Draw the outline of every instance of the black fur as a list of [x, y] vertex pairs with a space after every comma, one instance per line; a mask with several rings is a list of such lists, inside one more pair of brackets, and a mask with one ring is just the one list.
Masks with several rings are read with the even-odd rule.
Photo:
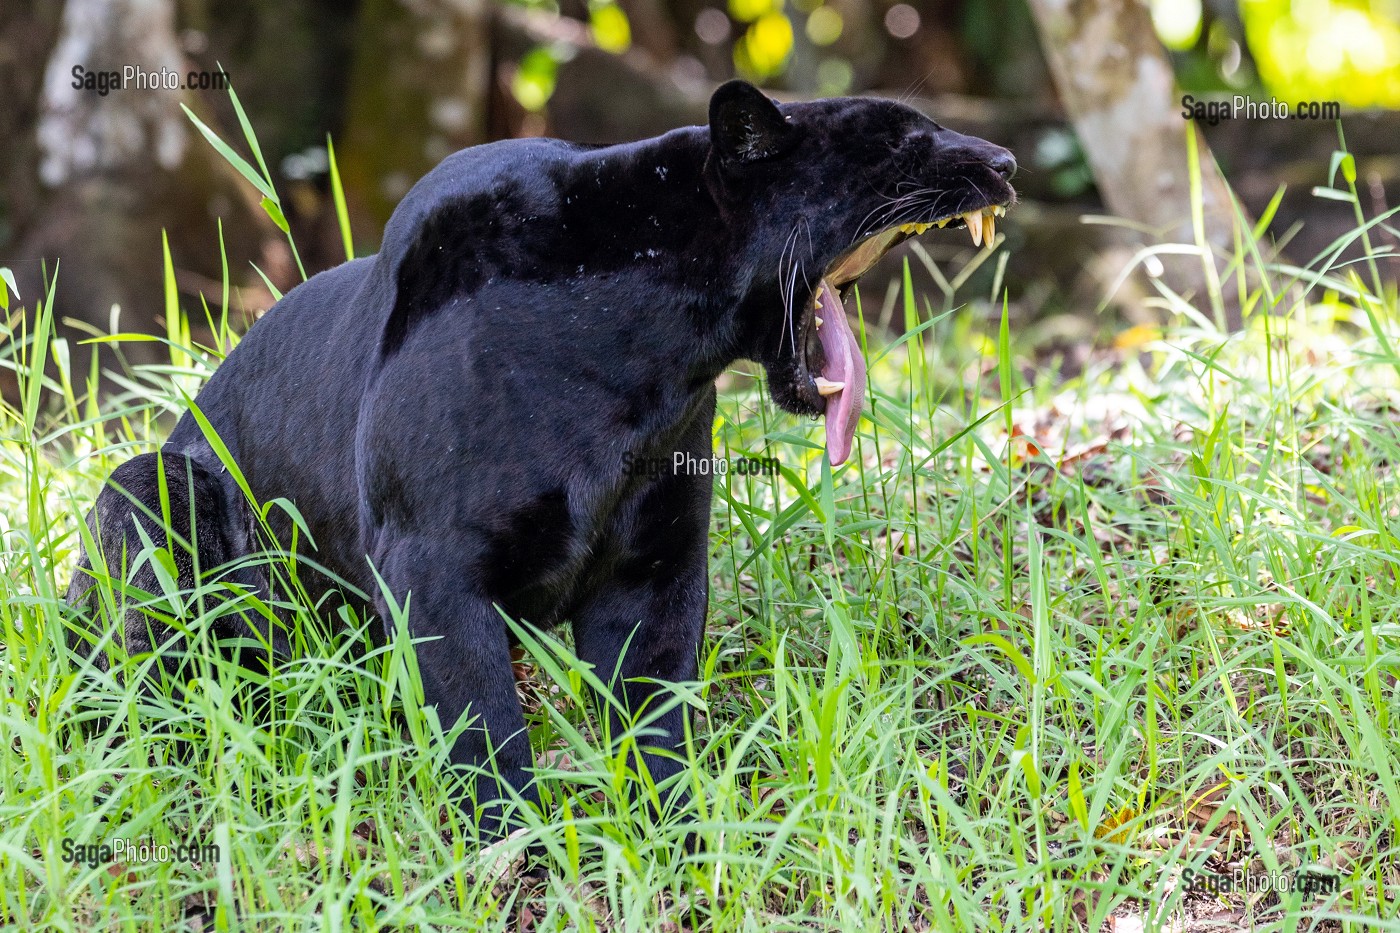
[[[323, 565], [366, 592], [377, 593], [371, 563], [400, 603], [411, 592], [412, 632], [441, 638], [419, 654], [425, 694], [447, 724], [468, 708], [478, 719], [451, 750], [453, 762], [481, 763], [492, 745], [504, 778], [527, 794], [531, 755], [509, 665], [511, 641], [496, 608], [540, 627], [571, 620], [578, 650], [638, 713], [659, 688], [633, 678], [681, 681], [694, 677], [706, 606], [710, 477], [666, 474], [655, 480], [624, 469], [629, 457], [710, 456], [716, 377], [738, 357], [762, 362], [777, 404], [797, 414], [821, 414], [825, 403], [813, 383], [812, 295], [824, 268], [868, 233], [1012, 200], [1009, 152], [942, 128], [906, 106], [877, 99], [840, 99], [776, 106], [751, 86], [734, 81], [715, 92], [708, 127], [689, 127], [631, 144], [593, 148], [545, 139], [505, 141], [450, 156], [411, 190], [388, 223], [381, 253], [325, 272], [293, 290], [253, 328], [196, 399], [261, 501], [285, 496], [306, 516]], [[206, 565], [251, 547], [237, 491], [192, 417], [186, 414], [165, 444], [166, 461], [192, 469], [198, 547]], [[107, 554], [132, 548], [129, 499], [110, 489], [96, 504], [95, 529]], [[146, 456], [119, 469], [112, 479], [149, 505], [153, 459]], [[675, 749], [685, 732], [680, 708], [661, 716], [659, 747]], [[658, 782], [679, 770], [674, 756], [645, 755]], [[150, 645], [130, 634], [148, 623], [126, 619], [127, 645]], [[476, 789], [483, 803], [500, 795], [488, 781]], [[81, 603], [86, 582], [80, 573], [70, 598]], [[290, 531], [285, 520], [275, 529], [285, 548]]]
[[[195, 580], [226, 583], [261, 595], [266, 594], [266, 583], [245, 559], [258, 548], [253, 516], [240, 490], [197, 460], [174, 452], [140, 454], [114, 470], [88, 518], [89, 532], [102, 544], [108, 575], [129, 584], [124, 593], [119, 587], [113, 600], [126, 605], [122, 624], [113, 630], [115, 646], [74, 632], [69, 646], [105, 669], [110, 647], [117, 647], [130, 656], [155, 651], [160, 657], [166, 690], [180, 690], [185, 673], [187, 631], [161, 623], [160, 616], [174, 611], [167, 603], [143, 599], [142, 594], [165, 595], [152, 561], [140, 559], [147, 542], [170, 551], [178, 583], [187, 590]], [[211, 613], [214, 641], [241, 640], [240, 654], [247, 654], [253, 645], [263, 645], [286, 653], [286, 635], [273, 625], [255, 625], [244, 613]], [[87, 574], [79, 572], [70, 585], [68, 600], [96, 606], [97, 593], [89, 589]], [[93, 564], [85, 556], [81, 569], [90, 570]], [[152, 602], [144, 612], [133, 604]]]

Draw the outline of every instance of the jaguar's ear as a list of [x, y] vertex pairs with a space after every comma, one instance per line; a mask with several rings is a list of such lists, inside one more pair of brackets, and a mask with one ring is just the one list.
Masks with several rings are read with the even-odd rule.
[[713, 149], [726, 164], [739, 164], [757, 161], [776, 155], [783, 150], [792, 130], [774, 103], [754, 86], [741, 80], [731, 80], [717, 89], [711, 99], [709, 111], [709, 123]]

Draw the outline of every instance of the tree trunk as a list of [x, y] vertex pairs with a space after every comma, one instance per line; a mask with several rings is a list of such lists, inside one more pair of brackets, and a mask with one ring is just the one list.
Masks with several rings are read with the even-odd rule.
[[354, 58], [345, 104], [347, 123], [336, 141], [340, 165], [360, 239], [370, 232], [377, 234], [411, 184], [453, 151], [487, 141], [487, 113], [491, 78], [490, 5], [484, 0], [365, 0], [355, 34]]
[[[162, 277], [162, 233], [166, 232], [178, 281], [208, 282], [221, 271], [214, 217], [226, 214], [224, 243], [236, 286], [252, 258], [283, 287], [291, 284], [291, 262], [280, 234], [249, 195], [250, 189], [193, 130], [179, 105], [186, 103], [203, 111], [197, 91], [128, 87], [103, 93], [72, 87], [75, 65], [89, 72], [119, 72], [130, 63], [147, 73], [165, 68], [182, 78], [190, 66], [180, 46], [174, 0], [68, 0], [56, 22], [53, 43], [32, 98], [16, 102], [21, 115], [13, 148], [27, 164], [6, 171], [6, 196], [14, 204], [12, 241], [5, 244], [6, 264], [13, 264], [26, 308], [32, 310], [59, 262], [55, 308], [79, 389], [96, 348], [81, 341], [109, 330], [117, 307], [121, 332], [158, 333], [164, 308]], [[100, 348], [103, 367], [162, 362], [170, 352], [157, 342], [132, 342]], [[233, 305], [233, 316], [267, 307], [257, 286], [254, 306]], [[11, 392], [13, 384], [0, 382], [0, 391]]]
[[[1136, 0], [1029, 0], [1057, 89], [1087, 157], [1102, 196], [1112, 212], [1146, 227], [1162, 242], [1193, 243], [1187, 132], [1169, 58], [1156, 37], [1147, 5]], [[1233, 248], [1234, 214], [1226, 184], [1202, 138], [1197, 134], [1206, 245], [1226, 252]], [[1164, 282], [1209, 314], [1211, 277], [1198, 257], [1164, 256]], [[1227, 294], [1216, 312], [1232, 330], [1240, 326], [1239, 307], [1232, 307]]]

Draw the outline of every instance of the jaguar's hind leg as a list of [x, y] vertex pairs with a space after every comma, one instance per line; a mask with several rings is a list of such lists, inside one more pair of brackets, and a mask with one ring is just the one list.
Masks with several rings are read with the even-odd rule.
[[[191, 592], [216, 579], [243, 585], [266, 597], [266, 576], [246, 562], [239, 566], [236, 559], [252, 554], [257, 539], [250, 509], [233, 482], [180, 452], [141, 454], [114, 470], [87, 519], [100, 554], [85, 554], [68, 589], [67, 602], [86, 611], [90, 633], [74, 632], [73, 647], [105, 669], [110, 643], [130, 656], [155, 651], [161, 658], [160, 668], [178, 685], [189, 646], [186, 642], [196, 618], [213, 618], [210, 634], [216, 639], [242, 637], [247, 644], [268, 643], [277, 654], [286, 652], [284, 632], [260, 619], [256, 633], [248, 613], [213, 611], [206, 616], [199, 604], [187, 605]], [[159, 599], [170, 582], [163, 586], [150, 545], [168, 550], [174, 566], [175, 602], [186, 607], [185, 613]], [[118, 619], [106, 619], [97, 590], [99, 578], [111, 579]], [[222, 595], [216, 591], [205, 597], [204, 607]]]

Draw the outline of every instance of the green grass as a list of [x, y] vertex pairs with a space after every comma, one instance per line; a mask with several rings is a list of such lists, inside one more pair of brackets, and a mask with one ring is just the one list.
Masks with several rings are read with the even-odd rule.
[[[51, 332], [52, 299], [24, 296], [35, 313], [13, 317], [3, 362], [20, 378], [21, 403], [5, 406], [0, 456], [0, 923], [27, 928], [175, 929], [197, 907], [222, 929], [377, 927], [560, 930], [1099, 930], [1112, 914], [1163, 929], [1202, 929], [1213, 912], [1239, 911], [1220, 928], [1400, 930], [1400, 480], [1400, 304], [1370, 264], [1341, 268], [1323, 258], [1303, 272], [1275, 264], [1247, 230], [1236, 258], [1217, 267], [1226, 293], [1245, 276], [1246, 331], [1230, 337], [1213, 328], [1215, 294], [1197, 310], [1164, 293], [1179, 327], [1095, 354], [1081, 376], [1025, 378], [1014, 328], [901, 293], [906, 338], [886, 347], [869, 334], [873, 402], [850, 465], [832, 472], [820, 451], [820, 428], [777, 413], [748, 379], [723, 392], [716, 440], [722, 454], [778, 456], [781, 476], [729, 476], [718, 485], [712, 539], [712, 597], [699, 681], [676, 695], [695, 709], [692, 823], [659, 825], [628, 806], [628, 737], [607, 737], [584, 699], [593, 676], [570, 656], [567, 640], [533, 642], [520, 671], [547, 807], [521, 813], [528, 831], [482, 854], [444, 779], [446, 724], [421, 707], [406, 630], [380, 648], [364, 636], [376, 622], [295, 605], [296, 658], [259, 677], [206, 655], [178, 697], [142, 694], [133, 685], [151, 658], [118, 659], [118, 677], [80, 669], [62, 647], [73, 614], [61, 605], [87, 510], [110, 469], [154, 447], [231, 343], [226, 307], [183, 313], [169, 293], [170, 364], [132, 372], [99, 408]], [[1182, 872], [1289, 872], [1306, 865], [1332, 866], [1340, 886], [1327, 896], [1187, 893]], [[108, 606], [146, 599], [154, 612], [180, 612], [199, 643], [210, 619], [255, 601], [213, 583], [194, 593], [135, 594], [114, 581], [103, 589]], [[65, 860], [64, 844], [213, 842], [195, 861]], [[511, 859], [533, 843], [550, 854], [544, 879], [515, 874]], [[168, 563], [170, 552], [154, 543], [135, 558]], [[687, 855], [682, 839], [694, 829], [703, 847]]]

